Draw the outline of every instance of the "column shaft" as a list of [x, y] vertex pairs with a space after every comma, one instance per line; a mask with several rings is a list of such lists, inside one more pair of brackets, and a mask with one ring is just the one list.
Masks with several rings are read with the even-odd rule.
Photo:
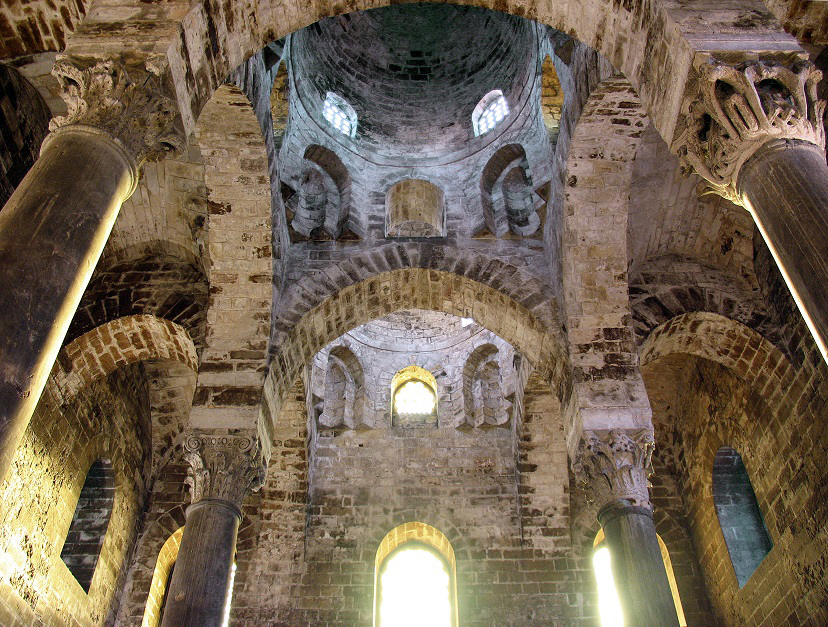
[[187, 519], [177, 560], [167, 594], [167, 600], [162, 621], [162, 627], [219, 627], [222, 623], [229, 594], [229, 586], [235, 551], [240, 515], [238, 509], [229, 502], [216, 499], [204, 499], [188, 508]]
[[778, 140], [764, 144], [742, 167], [739, 177], [739, 186], [760, 229], [825, 358], [828, 359], [828, 293], [824, 282], [828, 276], [828, 167], [824, 153], [815, 144], [794, 140]]
[[80, 124], [58, 130], [46, 139], [41, 156], [17, 188], [0, 213], [0, 480], [4, 477], [40, 396], [75, 311], [105, 244], [122, 203], [133, 191], [136, 173], [134, 162], [121, 147], [104, 133]]
[[615, 502], [603, 507], [598, 516], [609, 549], [614, 579], [623, 610], [625, 627], [678, 627], [678, 618], [655, 529], [651, 509], [641, 506], [625, 505], [621, 502]]

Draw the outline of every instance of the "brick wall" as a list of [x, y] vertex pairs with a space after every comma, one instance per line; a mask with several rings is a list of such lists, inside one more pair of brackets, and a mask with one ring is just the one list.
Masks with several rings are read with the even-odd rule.
[[[136, 364], [115, 372], [90, 384], [67, 403], [52, 379], [39, 403], [2, 488], [3, 496], [0, 511], [0, 558], [3, 574], [0, 578], [0, 623], [7, 625], [33, 625], [100, 624], [113, 618], [118, 604], [118, 591], [123, 584], [136, 535], [139, 516], [146, 496], [150, 447], [150, 423], [147, 389], [142, 365]], [[113, 509], [88, 596], [61, 559], [61, 552], [88, 469], [99, 457], [111, 460], [115, 481]]]

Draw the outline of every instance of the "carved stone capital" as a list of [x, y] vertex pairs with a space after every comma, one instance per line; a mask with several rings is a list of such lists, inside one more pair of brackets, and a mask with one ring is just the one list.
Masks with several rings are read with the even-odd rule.
[[577, 478], [591, 487], [599, 506], [603, 506], [614, 501], [623, 501], [627, 504], [650, 508], [647, 478], [651, 471], [651, 458], [654, 447], [654, 438], [651, 430], [644, 430], [631, 436], [623, 432], [611, 431], [600, 436], [593, 431], [585, 431], [582, 436], [574, 469]]
[[56, 60], [52, 73], [59, 81], [63, 99], [67, 102], [68, 115], [54, 118], [50, 123], [50, 130], [54, 131], [72, 124], [80, 124], [101, 130], [123, 147], [138, 164], [146, 160], [154, 161], [181, 150], [185, 142], [182, 123], [171, 89], [166, 86], [163, 65], [149, 61], [138, 67], [127, 67], [116, 58], [98, 59], [63, 56]]
[[706, 180], [710, 192], [716, 193], [738, 204], [743, 204], [737, 181], [741, 166], [766, 143], [775, 140], [798, 140], [815, 144], [825, 150], [825, 134], [823, 120], [825, 102], [817, 97], [817, 85], [823, 73], [808, 61], [798, 61], [788, 66], [766, 61], [751, 61], [732, 65], [710, 60], [699, 67], [698, 90], [687, 105], [687, 127], [679, 140], [678, 152], [684, 167], [695, 172]]
[[263, 485], [266, 472], [266, 463], [257, 439], [250, 435], [219, 435], [200, 433], [192, 433], [186, 437], [184, 444], [184, 456], [190, 465], [186, 482], [191, 487], [192, 505], [204, 499], [215, 499], [231, 503], [240, 512], [243, 500], [249, 491], [256, 491]]

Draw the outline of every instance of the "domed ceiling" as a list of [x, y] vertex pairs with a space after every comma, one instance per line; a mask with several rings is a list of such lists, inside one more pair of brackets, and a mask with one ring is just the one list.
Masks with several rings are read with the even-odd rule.
[[[358, 131], [353, 139], [339, 133], [336, 140], [365, 156], [417, 158], [447, 155], [472, 142], [482, 148], [503, 132], [517, 111], [527, 103], [537, 56], [527, 52], [536, 44], [531, 21], [477, 8], [443, 4], [413, 4], [361, 12], [325, 19], [291, 35], [289, 50], [292, 77], [298, 98], [320, 127], [337, 136], [322, 116], [322, 105], [329, 90], [348, 101], [358, 115]], [[493, 131], [475, 139], [471, 123], [472, 112], [483, 96], [495, 89], [502, 90], [513, 113]]]

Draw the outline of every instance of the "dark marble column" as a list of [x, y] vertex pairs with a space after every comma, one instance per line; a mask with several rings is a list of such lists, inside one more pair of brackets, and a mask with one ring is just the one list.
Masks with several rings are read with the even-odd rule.
[[144, 159], [161, 156], [180, 142], [173, 102], [163, 96], [158, 77], [147, 71], [127, 70], [115, 61], [72, 63], [68, 58], [57, 61], [54, 72], [61, 82], [69, 113], [66, 117], [53, 120], [40, 157], [0, 212], [0, 480], [5, 474], [36, 405], [70, 323], [105, 244], [123, 201], [133, 193], [138, 181], [138, 167]]
[[753, 216], [824, 358], [828, 362], [828, 299], [824, 285], [828, 275], [828, 168], [825, 157], [824, 102], [817, 98], [817, 85], [823, 74], [806, 60], [784, 65], [770, 61], [754, 61], [732, 64], [709, 60], [699, 66], [697, 89], [690, 91], [685, 130], [676, 147], [685, 164], [705, 179], [709, 190], [745, 207]]
[[654, 439], [651, 430], [645, 430], [631, 436], [623, 432], [610, 431], [601, 435], [588, 431], [583, 433], [576, 469], [581, 479], [588, 483], [600, 507], [598, 515], [610, 554], [613, 575], [624, 615], [625, 627], [678, 627], [678, 617], [657, 538], [647, 484]]
[[192, 434], [185, 441], [185, 456], [191, 466], [188, 482], [191, 486], [192, 502], [186, 512], [186, 523], [162, 619], [162, 627], [219, 627], [222, 623], [229, 597], [229, 587], [236, 546], [238, 527], [242, 517], [241, 506], [246, 493], [263, 485], [266, 464], [256, 441], [252, 436]]

